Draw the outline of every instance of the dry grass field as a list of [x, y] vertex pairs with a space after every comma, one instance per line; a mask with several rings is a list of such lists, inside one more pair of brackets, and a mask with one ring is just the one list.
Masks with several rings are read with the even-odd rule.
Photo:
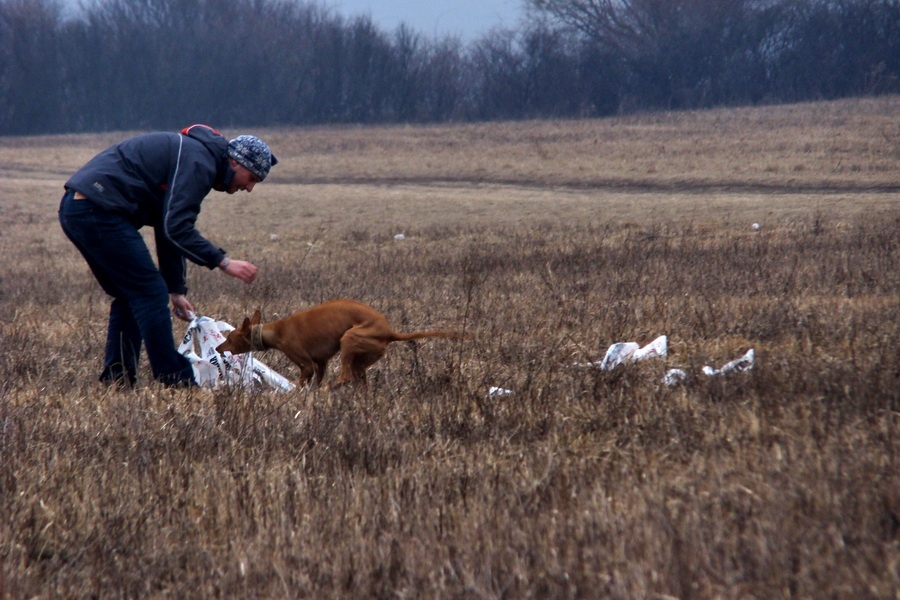
[[[189, 274], [190, 298], [201, 313], [236, 324], [257, 307], [268, 321], [335, 296], [358, 299], [382, 310], [397, 329], [456, 328], [472, 338], [397, 344], [369, 371], [370, 389], [168, 391], [153, 385], [144, 359], [136, 391], [112, 391], [95, 382], [101, 365], [108, 301], [58, 226], [56, 211], [64, 180], [93, 154], [130, 133], [0, 139], [0, 597], [453, 598], [900, 598], [900, 126], [900, 98], [635, 116], [601, 120], [252, 131], [267, 138], [282, 162], [251, 195], [211, 194], [199, 226], [213, 241], [262, 268], [253, 286], [194, 266]], [[603, 371], [576, 365], [600, 360], [613, 342], [647, 343], [661, 334], [669, 336], [669, 355]], [[753, 370], [721, 376], [702, 375], [703, 365], [718, 367], [753, 348], [757, 356]], [[299, 371], [276, 351], [257, 357], [290, 378]], [[690, 374], [681, 385], [664, 385], [663, 375], [676, 366]]]

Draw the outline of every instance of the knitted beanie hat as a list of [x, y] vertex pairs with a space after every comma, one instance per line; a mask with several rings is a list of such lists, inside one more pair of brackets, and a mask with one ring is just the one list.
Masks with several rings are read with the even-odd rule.
[[256, 175], [262, 182], [268, 174], [272, 166], [276, 165], [278, 161], [265, 142], [255, 136], [249, 135], [241, 135], [228, 142], [228, 155], [237, 162]]

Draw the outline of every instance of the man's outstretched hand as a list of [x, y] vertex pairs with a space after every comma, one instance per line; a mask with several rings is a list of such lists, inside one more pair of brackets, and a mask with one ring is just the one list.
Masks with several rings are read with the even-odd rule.
[[226, 274], [239, 279], [248, 284], [252, 283], [255, 279], [257, 275], [258, 269], [255, 265], [249, 262], [235, 259], [230, 259], [226, 265], [222, 269]]

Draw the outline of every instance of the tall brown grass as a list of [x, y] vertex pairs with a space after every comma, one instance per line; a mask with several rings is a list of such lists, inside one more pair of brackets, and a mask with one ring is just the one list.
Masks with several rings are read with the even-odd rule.
[[[190, 274], [191, 297], [200, 312], [235, 323], [257, 307], [268, 320], [332, 297], [351, 297], [375, 305], [400, 330], [440, 326], [465, 329], [472, 340], [395, 344], [370, 373], [370, 390], [236, 390], [195, 393], [161, 390], [143, 370], [137, 390], [119, 393], [98, 385], [108, 301], [56, 224], [56, 206], [66, 175], [107, 144], [128, 134], [0, 139], [0, 278], [0, 597], [78, 597], [821, 598], [896, 598], [900, 583], [900, 179], [897, 97], [824, 104], [642, 116], [602, 121], [264, 131], [283, 162], [251, 196], [210, 196], [200, 228], [233, 255], [259, 263], [263, 273], [251, 287], [196, 267]], [[670, 355], [605, 371], [575, 365], [598, 360], [612, 342], [649, 340], [668, 334]], [[753, 370], [721, 377], [702, 376], [702, 365], [719, 366], [753, 348], [758, 359]], [[284, 357], [273, 352], [258, 357], [291, 378], [298, 372]], [[691, 374], [680, 386], [663, 385], [663, 374], [674, 366]]]

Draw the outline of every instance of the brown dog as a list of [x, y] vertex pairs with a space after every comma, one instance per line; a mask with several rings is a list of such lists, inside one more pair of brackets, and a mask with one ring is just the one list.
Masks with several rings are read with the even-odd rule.
[[352, 381], [365, 385], [366, 379], [365, 370], [383, 356], [389, 343], [430, 337], [463, 338], [463, 334], [453, 331], [441, 330], [406, 333], [398, 333], [393, 330], [384, 316], [373, 308], [352, 300], [340, 299], [330, 301], [272, 322], [260, 324], [260, 311], [256, 311], [251, 319], [246, 317], [241, 326], [227, 334], [226, 340], [215, 349], [220, 353], [226, 351], [236, 354], [273, 348], [280, 350], [301, 369], [301, 384], [305, 383], [315, 376], [318, 385], [324, 377], [328, 360], [340, 350], [341, 356], [341, 370], [337, 384], [341, 385]]

